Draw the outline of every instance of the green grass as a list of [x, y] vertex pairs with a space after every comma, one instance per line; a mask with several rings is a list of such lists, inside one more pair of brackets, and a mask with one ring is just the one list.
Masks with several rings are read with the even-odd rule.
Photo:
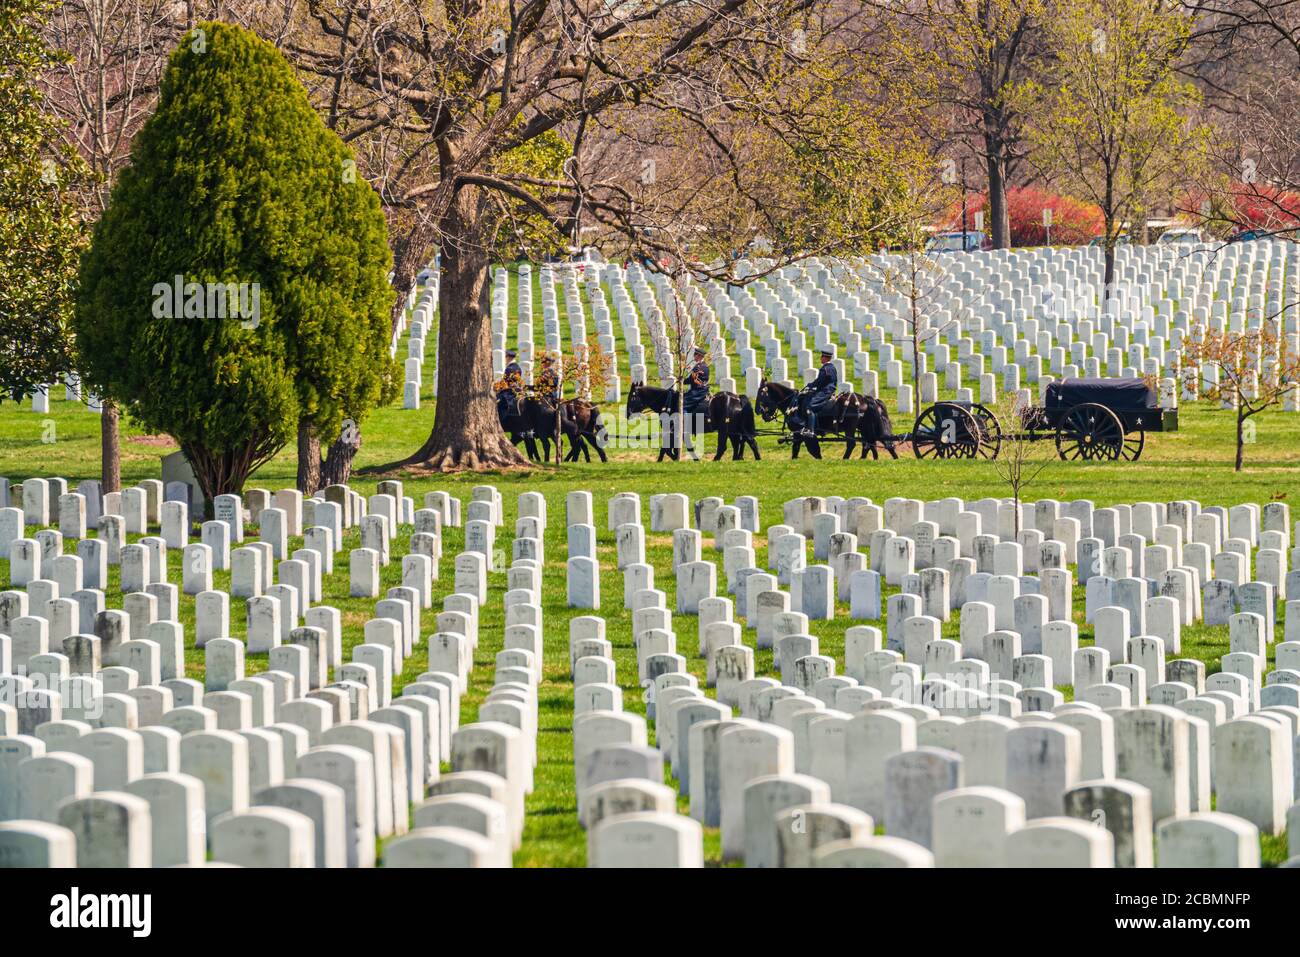
[[[544, 678], [539, 690], [539, 764], [517, 866], [582, 866], [586, 856], [585, 834], [577, 823], [572, 760], [572, 688], [567, 668], [568, 620], [577, 613], [565, 605], [565, 493], [576, 488], [593, 492], [603, 577], [603, 614], [629, 711], [643, 712], [628, 613], [621, 608], [622, 576], [615, 569], [614, 535], [606, 530], [605, 498], [618, 490], [641, 493], [646, 527], [650, 494], [680, 491], [692, 497], [758, 495], [763, 527], [782, 521], [782, 502], [800, 495], [864, 495], [879, 503], [892, 496], [934, 499], [955, 495], [969, 500], [1009, 494], [990, 466], [980, 462], [918, 462], [907, 452], [897, 461], [790, 460], [788, 451], [765, 437], [762, 461], [655, 463], [653, 451], [614, 450], [609, 464], [577, 464], [504, 473], [405, 476], [406, 491], [419, 505], [425, 492], [442, 488], [468, 501], [471, 486], [490, 482], [502, 491], [507, 525], [498, 532], [498, 547], [509, 550], [518, 493], [531, 489], [546, 494], [549, 514], [542, 596], [545, 626]], [[1150, 436], [1141, 462], [1123, 465], [1052, 464], [1025, 497], [1092, 498], [1098, 505], [1191, 498], [1222, 505], [1283, 499], [1300, 485], [1300, 415], [1276, 412], [1261, 417], [1244, 472], [1232, 472], [1232, 415], [1206, 406], [1183, 409], [1181, 432]], [[0, 405], [0, 473], [17, 482], [29, 476], [63, 476], [71, 483], [99, 476], [99, 417], [64, 399], [61, 387], [54, 390], [50, 415], [33, 414], [28, 403]], [[432, 424], [431, 375], [426, 375], [423, 409], [404, 412], [400, 402], [374, 413], [363, 425], [363, 444], [357, 464], [362, 469], [402, 457], [423, 443]], [[472, 722], [492, 682], [495, 653], [502, 647], [504, 570], [489, 575], [493, 596], [480, 613], [480, 639], [468, 693], [462, 700], [462, 722]], [[374, 602], [348, 598], [346, 554], [360, 543], [355, 530], [346, 535], [333, 577], [325, 579], [323, 601], [342, 610], [345, 652], [360, 641]], [[170, 440], [146, 437], [129, 421], [123, 427], [122, 472], [124, 485], [160, 476], [159, 458], [176, 449]], [[1227, 649], [1227, 629], [1184, 628], [1182, 655], [1202, 658], [1213, 673]], [[657, 569], [656, 583], [674, 607], [670, 535], [646, 532], [647, 560]], [[295, 483], [295, 451], [290, 447], [261, 469], [248, 486], [276, 489]], [[834, 656], [843, 671], [843, 632], [850, 622], [842, 604], [834, 620], [811, 623], [823, 654]], [[704, 661], [695, 657], [697, 626], [694, 617], [674, 616], [679, 649], [704, 687]], [[453, 586], [452, 560], [463, 545], [462, 529], [447, 529], [434, 606]], [[408, 532], [400, 535], [381, 581], [383, 589], [397, 585]], [[426, 671], [426, 653], [420, 645], [405, 665], [397, 687]], [[1076, 589], [1074, 608], [1083, 643], [1091, 642], [1092, 628], [1083, 622], [1083, 590]], [[1263, 841], [1265, 860], [1274, 865], [1285, 857], [1284, 840]], [[719, 862], [719, 835], [710, 829], [705, 838], [706, 860]], [[181, 595], [181, 616], [192, 636], [194, 599]], [[187, 675], [202, 679], [202, 653], [187, 654]], [[379, 477], [361, 474], [351, 484], [369, 495]], [[772, 653], [756, 654], [756, 674], [771, 673]], [[757, 564], [766, 564], [766, 535], [754, 537]], [[169, 555], [169, 580], [180, 583], [179, 552]], [[230, 615], [237, 637], [244, 637], [245, 620], [236, 606]], [[249, 674], [265, 669], [265, 655], [248, 655]], [[722, 586], [721, 556], [705, 537], [705, 557], [717, 562]], [[214, 587], [227, 588], [230, 574], [217, 572]], [[944, 629], [944, 637], [957, 637], [957, 616]], [[535, 316], [540, 337], [540, 294], [535, 290]], [[8, 564], [0, 560], [0, 581], [8, 582]], [[425, 612], [424, 633], [429, 633], [433, 612]]]

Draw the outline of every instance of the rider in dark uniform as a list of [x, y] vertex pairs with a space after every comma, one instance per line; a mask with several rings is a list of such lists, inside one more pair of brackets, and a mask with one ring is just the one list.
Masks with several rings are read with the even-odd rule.
[[541, 358], [542, 367], [535, 380], [534, 387], [540, 398], [545, 398], [558, 405], [560, 401], [561, 388], [559, 375], [555, 367], [555, 360], [553, 355], [546, 353]]
[[810, 435], [815, 435], [817, 426], [817, 416], [834, 397], [838, 388], [838, 373], [833, 363], [834, 351], [833, 346], [820, 351], [821, 365], [816, 378], [806, 389], [808, 396], [806, 407], [808, 415], [804, 432]]
[[518, 351], [509, 348], [505, 354], [508, 361], [497, 393], [499, 411], [503, 416], [517, 414], [519, 407], [519, 399], [524, 386], [522, 368], [516, 360]]
[[687, 415], [705, 411], [709, 398], [710, 369], [706, 359], [707, 353], [703, 348], [697, 347], [694, 350], [694, 362], [687, 376], [688, 389], [683, 398], [683, 413]]

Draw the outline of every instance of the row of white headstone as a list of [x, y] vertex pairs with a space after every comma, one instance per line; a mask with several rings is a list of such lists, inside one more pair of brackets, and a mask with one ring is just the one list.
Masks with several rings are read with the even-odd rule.
[[[738, 381], [752, 399], [763, 379], [802, 385], [816, 376], [819, 350], [832, 350], [843, 390], [877, 395], [882, 388], [899, 389], [913, 374], [910, 291], [916, 286], [922, 303], [915, 371], [919, 401], [925, 405], [945, 396], [988, 403], [1004, 392], [1037, 392], [1040, 405], [1048, 383], [1060, 378], [1153, 376], [1158, 380], [1161, 406], [1171, 408], [1217, 381], [1217, 368], [1181, 369], [1178, 351], [1185, 337], [1198, 329], [1257, 326], [1265, 308], [1292, 340], [1299, 338], [1297, 260], [1292, 244], [1265, 242], [1181, 253], [1166, 247], [1134, 247], [1119, 250], [1115, 297], [1102, 308], [1100, 251], [1089, 247], [946, 254], [926, 261], [918, 281], [903, 256], [880, 256], [825, 263], [813, 258], [741, 287], [688, 281], [682, 287], [637, 265], [593, 264], [586, 267], [586, 287], [596, 321], [600, 348], [613, 356], [614, 339], [602, 290], [610, 289], [628, 347], [632, 381], [647, 381], [647, 357], [639, 336], [643, 322], [653, 345], [654, 370], [661, 385], [674, 383], [676, 350], [667, 347], [678, 323], [686, 340], [709, 349], [717, 387], [734, 392]], [[531, 266], [520, 266], [520, 351], [531, 359]], [[501, 268], [494, 288], [496, 348], [505, 348], [509, 273]], [[573, 271], [562, 272], [574, 344], [586, 339]], [[548, 350], [561, 347], [553, 298], [543, 306]], [[898, 394], [898, 412], [913, 413], [912, 395], [904, 388]], [[1300, 389], [1285, 398], [1285, 409], [1300, 410]], [[552, 266], [543, 265], [543, 289], [552, 281]], [[740, 379], [732, 376], [731, 351], [738, 359]], [[758, 262], [755, 273], [773, 264]]]
[[[404, 378], [403, 393], [403, 409], [418, 410], [423, 386], [424, 366], [427, 355], [433, 362], [432, 393], [437, 396], [437, 366], [438, 344], [436, 335], [430, 336], [434, 314], [438, 307], [440, 276], [437, 266], [433, 263], [419, 273], [407, 299], [405, 310], [399, 318], [390, 346], [390, 354], [396, 359], [403, 336], [406, 332], [406, 356], [403, 361]], [[432, 338], [432, 346], [427, 345]]]
[[[507, 363], [506, 348], [515, 348], [524, 383], [532, 383], [538, 367], [533, 328], [532, 290], [533, 266], [522, 262], [517, 269], [517, 321], [512, 342], [508, 309], [511, 278], [510, 271], [502, 266], [495, 270], [492, 293], [492, 356], [494, 375], [501, 376]], [[552, 355], [563, 354], [565, 339], [561, 333], [556, 287], [557, 274], [563, 292], [568, 328], [569, 355], [583, 356], [592, 346], [587, 336], [586, 314], [579, 283], [579, 272], [575, 264], [546, 264], [537, 267], [543, 327], [543, 351]], [[602, 353], [609, 369], [617, 369], [618, 352], [604, 289], [599, 281], [600, 264], [588, 264], [583, 269], [583, 283], [590, 304], [596, 335], [595, 348]], [[617, 374], [606, 375], [605, 390], [598, 400], [617, 403], [622, 392]], [[591, 385], [582, 379], [574, 383], [575, 395], [591, 399]], [[633, 323], [629, 344], [632, 354], [639, 350], [639, 330]], [[563, 364], [556, 364], [555, 371], [563, 375]]]
[[[571, 621], [570, 658], [575, 687], [575, 753], [581, 814], [602, 820], [611, 805], [635, 813], [628, 832], [658, 849], [660, 866], [698, 866], [698, 835], [672, 815], [672, 796], [662, 785], [665, 755], [697, 822], [722, 828], [723, 855], [756, 866], [1046, 866], [1174, 866], [1259, 866], [1259, 835], [1289, 828], [1296, 857], [1300, 807], [1294, 804], [1300, 739], [1300, 601], [1287, 603], [1288, 641], [1276, 644], [1277, 668], [1264, 676], [1274, 604], [1232, 614], [1224, 672], [1206, 678], [1203, 661], [1177, 658], [1178, 599], [1166, 594], [1141, 598], [1139, 607], [1174, 640], [1099, 624], [1098, 645], [1080, 649], [1065, 565], [1024, 576], [1019, 540], [991, 535], [998, 572], [976, 570], [972, 556], [933, 563], [939, 530], [973, 515], [1005, 522], [1010, 503], [890, 499], [882, 508], [864, 499], [804, 498], [785, 503], [785, 524], [768, 528], [768, 571], [753, 566], [753, 535], [760, 530], [754, 498], [699, 500], [693, 529], [686, 495], [653, 495], [650, 530], [673, 533], [678, 614], [698, 614], [698, 648], [717, 700], [708, 700], [678, 649], [664, 592], [654, 589], [654, 567], [645, 564], [640, 497], [622, 492], [607, 502], [626, 609], [631, 611], [638, 667], [660, 754], [648, 747], [645, 719], [625, 713], [601, 619], [584, 616]], [[1034, 515], [1110, 536], [1126, 527], [1211, 526], [1218, 518], [1245, 540], [1291, 534], [1285, 505], [1201, 509], [1197, 503], [1145, 503], [1113, 509], [1047, 501], [1033, 504]], [[576, 491], [568, 497], [569, 605], [601, 607], [590, 494]], [[881, 578], [903, 587], [888, 600], [886, 636], [874, 625], [854, 625], [845, 631], [845, 675], [819, 649], [807, 622], [835, 615], [837, 571], [851, 570], [850, 618], [880, 618]], [[715, 594], [716, 564], [699, 559], [706, 535], [722, 555], [732, 597]], [[856, 534], [837, 530], [846, 518], [851, 527], [889, 534], [866, 555], [856, 552]], [[1067, 577], [1055, 615], [1040, 590], [1052, 571]], [[754, 676], [754, 648], [772, 647], [776, 677]], [[961, 642], [939, 637], [950, 609], [961, 609]], [[948, 587], [956, 570], [966, 594], [954, 603]], [[805, 565], [809, 544], [833, 565]], [[1071, 685], [1077, 697], [1068, 704], [1054, 685]], [[1099, 618], [1127, 610], [1107, 604], [1095, 610]], [[914, 573], [917, 546], [927, 546], [920, 574]], [[595, 832], [591, 852], [599, 860], [601, 835]], [[887, 837], [873, 837], [874, 822], [883, 822]]]
[[[460, 525], [460, 501], [442, 492], [429, 493], [417, 511], [398, 482], [386, 482], [368, 499], [340, 485], [306, 501], [294, 490], [246, 492], [257, 514], [237, 496], [219, 496], [204, 538], [241, 541], [249, 525], [260, 528], [261, 539], [230, 551], [232, 593], [207, 588], [195, 594], [195, 645], [205, 653], [204, 683], [185, 677], [185, 640], [176, 585], [167, 582], [166, 542], [120, 544], [122, 609], [104, 610], [106, 581], [59, 598], [63, 585], [76, 586], [81, 556], [62, 556], [60, 531], [37, 531], [52, 552], [20, 557], [42, 573], [47, 556], [61, 580], [33, 578], [0, 600], [0, 861], [9, 866], [201, 866], [205, 861], [250, 866], [372, 866], [376, 838], [385, 839], [385, 866], [507, 866], [522, 834], [523, 797], [532, 779], [522, 756], [535, 753], [537, 666], [523, 674], [513, 665], [540, 657], [540, 565], [521, 561], [510, 573], [517, 616], [531, 620], [530, 650], [509, 649], [498, 662], [497, 685], [475, 724], [459, 726], [459, 704], [472, 664], [483, 590], [446, 595], [428, 649], [428, 670], [394, 696], [394, 681], [421, 639], [421, 609], [432, 607], [444, 526]], [[398, 524], [413, 527], [401, 583], [378, 602], [349, 661], [344, 661], [339, 610], [319, 604], [321, 577], [329, 574], [345, 528], [361, 527], [364, 551], [385, 563]], [[165, 506], [155, 483], [95, 503], [101, 509], [140, 505], [145, 534], [163, 522]], [[467, 514], [501, 523], [500, 494], [484, 486], [474, 490]], [[323, 541], [320, 563], [283, 557], [290, 532]], [[31, 510], [59, 480], [29, 480], [11, 491]], [[246, 599], [247, 640], [233, 637], [227, 613], [232, 596]], [[183, 576], [211, 557], [210, 544], [184, 545]], [[266, 653], [267, 670], [247, 676], [245, 655]], [[32, 539], [8, 540], [10, 571]], [[100, 532], [125, 525], [125, 516], [109, 511], [100, 518]], [[49, 641], [68, 616], [78, 625], [74, 633]], [[102, 563], [109, 561], [104, 541], [85, 537], [77, 544], [95, 543]], [[439, 766], [449, 761], [454, 772], [440, 777]]]
[[[1299, 672], [1285, 666], [1300, 646], [1290, 639], [1276, 645], [1277, 667], [1261, 682], [1273, 611], [1233, 613], [1224, 673], [1211, 676], [1159, 637], [1119, 628], [1100, 647], [1078, 648], [1067, 587], [1055, 615], [1034, 589], [1065, 568], [1046, 567], [1027, 577], [1013, 507], [1004, 502], [800, 498], [784, 504], [782, 525], [769, 527], [766, 571], [753, 560], [753, 536], [760, 531], [758, 500], [655, 495], [650, 499], [650, 531], [673, 534], [677, 613], [698, 616], [698, 647], [717, 700], [708, 700], [678, 652], [665, 592], [654, 588], [638, 495], [622, 492], [607, 501], [606, 530], [612, 534], [658, 754], [649, 753], [645, 720], [625, 712], [602, 620], [584, 614], [570, 621], [576, 771], [581, 818], [590, 830], [592, 864], [698, 866], [701, 824], [722, 826], [724, 855], [755, 863], [1149, 863], [1154, 821], [1161, 863], [1257, 864], [1259, 831], [1279, 832], [1293, 797]], [[338, 680], [308, 692], [354, 724], [393, 691], [386, 663], [400, 661], [418, 637], [419, 580], [381, 600], [351, 663], [342, 666], [331, 609], [312, 608], [321, 625], [291, 630], [288, 643], [270, 648], [272, 671], [252, 679], [241, 672], [244, 644], [232, 638], [206, 638], [207, 688], [162, 678], [163, 646], [178, 646], [176, 622], [151, 622], [143, 639], [134, 638], [135, 615], [96, 614], [94, 633], [65, 640], [63, 657], [100, 675], [98, 688], [69, 672], [57, 692], [23, 688], [25, 705], [48, 708], [83, 693], [99, 712], [96, 730], [135, 731], [148, 743], [169, 735], [140, 726], [141, 713], [181, 723], [187, 734], [209, 730], [187, 707], [213, 712], [217, 731], [239, 735], [256, 716], [321, 730], [323, 709], [288, 697], [288, 717], [275, 711], [280, 686], [310, 687], [322, 661]], [[429, 643], [429, 670], [402, 694], [431, 698], [437, 709], [425, 735], [430, 755], [437, 713], [445, 714], [453, 768], [499, 774], [507, 807], [522, 806], [537, 729], [526, 718], [541, 649], [540, 577], [547, 504], [538, 492], [521, 495], [505, 595], [506, 629], [495, 678], [501, 707], [480, 715], [457, 758], [452, 691], [463, 689], [487, 582], [503, 511], [496, 490], [479, 486], [467, 508], [466, 551], [456, 557], [454, 587]], [[1217, 510], [1182, 501], [1096, 509], [1089, 502], [1033, 504], [1034, 525], [1113, 538], [1174, 526], [1205, 537], [1217, 523], [1248, 544], [1290, 532], [1285, 505]], [[601, 607], [592, 496], [578, 491], [565, 500], [569, 604], [584, 610]], [[902, 588], [883, 609], [887, 628], [856, 624], [845, 631], [844, 675], [819, 650], [808, 619], [835, 614], [847, 571], [849, 618], [881, 619], [881, 578]], [[349, 524], [376, 518], [366, 552], [382, 563], [389, 520], [407, 500], [398, 483], [388, 483], [368, 500], [346, 494]], [[417, 834], [410, 855], [444, 864], [483, 861], [448, 835]], [[435, 536], [459, 517], [458, 500], [430, 492], [413, 535]], [[691, 821], [674, 814], [662, 788], [664, 754], [692, 805]], [[738, 614], [758, 647], [773, 647], [777, 677], [757, 677]], [[129, 645], [135, 662], [160, 684], [140, 684], [130, 665], [104, 664], [104, 640], [113, 652]], [[944, 814], [991, 819], [974, 848], [960, 838], [971, 826], [943, 827]], [[991, 551], [973, 535], [968, 556], [955, 532], [989, 517]], [[717, 594], [718, 566], [704, 559], [702, 529], [721, 556], [731, 598]], [[961, 642], [939, 637], [949, 609], [961, 609]], [[108, 779], [119, 772], [121, 743], [103, 746]], [[15, 715], [38, 735], [50, 714], [32, 710]], [[1159, 609], [1179, 598], [1162, 594], [1141, 601], [1143, 611]], [[1079, 699], [1066, 705], [1053, 685], [1073, 683]], [[866, 556], [855, 549], [858, 531], [877, 538]], [[19, 741], [11, 766], [36, 757]], [[24, 642], [40, 628], [22, 621]], [[878, 819], [889, 837], [870, 836]], [[995, 565], [978, 569], [981, 550]], [[105, 837], [95, 847], [122, 849]]]

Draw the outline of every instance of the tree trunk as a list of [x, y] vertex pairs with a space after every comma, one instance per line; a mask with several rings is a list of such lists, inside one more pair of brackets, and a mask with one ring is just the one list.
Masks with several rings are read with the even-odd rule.
[[912, 350], [912, 384], [911, 389], [913, 397], [911, 415], [918, 415], [920, 411], [919, 366], [919, 338], [917, 334], [917, 319], [914, 314], [913, 325], [913, 334], [911, 340]]
[[993, 133], [988, 133], [985, 137], [987, 159], [989, 232], [992, 248], [997, 249], [1007, 249], [1011, 247], [1010, 226], [1007, 193], [1005, 150], [1000, 137]]
[[104, 494], [121, 491], [120, 435], [119, 426], [119, 413], [114, 403], [104, 400], [101, 407], [101, 490]]
[[308, 421], [304, 420], [299, 422], [298, 433], [298, 449], [297, 488], [305, 496], [312, 495], [321, 488], [321, 473], [320, 440]]
[[1244, 455], [1244, 430], [1245, 418], [1242, 414], [1241, 397], [1238, 395], [1238, 412], [1237, 417], [1236, 440], [1235, 471], [1241, 471], [1243, 467]]
[[1102, 209], [1105, 233], [1104, 242], [1104, 282], [1105, 298], [1109, 299], [1113, 294], [1115, 249], [1118, 238], [1115, 227], [1114, 176], [1108, 165], [1105, 178], [1104, 199]]
[[466, 185], [460, 189], [442, 221], [439, 345], [438, 394], [433, 430], [423, 446], [408, 458], [376, 469], [380, 471], [415, 464], [436, 471], [495, 469], [527, 465], [527, 459], [511, 444], [500, 426], [492, 391], [488, 255], [481, 227], [482, 210], [478, 189]]
[[206, 512], [208, 517], [212, 516], [216, 496], [227, 494], [241, 495], [249, 477], [255, 469], [269, 458], [266, 448], [261, 449], [255, 441], [235, 449], [214, 453], [204, 447], [181, 444], [181, 448], [190, 463], [207, 503]]
[[[321, 461], [320, 474], [320, 488], [332, 485], [347, 484], [352, 474], [355, 457], [361, 446], [361, 438], [360, 427], [350, 420], [346, 420], [339, 436], [329, 447], [327, 457]], [[319, 453], [319, 443], [317, 447]]]
[[1117, 238], [1114, 234], [1114, 220], [1112, 214], [1106, 213], [1103, 218], [1104, 226], [1104, 270], [1102, 304], [1111, 297], [1114, 278], [1115, 256], [1115, 244]]
[[[561, 442], [563, 433], [560, 425], [561, 419], [561, 406], [557, 403], [553, 424], [555, 451], [555, 462], [557, 466], [562, 465], [562, 447]], [[561, 392], [561, 402], [564, 400]]]

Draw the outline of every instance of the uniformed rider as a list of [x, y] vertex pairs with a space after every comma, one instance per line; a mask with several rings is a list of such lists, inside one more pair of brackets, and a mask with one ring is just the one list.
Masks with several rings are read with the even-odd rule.
[[539, 398], [548, 399], [554, 404], [558, 405], [560, 401], [561, 384], [559, 374], [556, 368], [554, 355], [545, 352], [542, 357], [541, 362], [542, 366], [535, 380], [534, 386]]
[[833, 362], [834, 354], [834, 346], [829, 346], [820, 352], [821, 365], [815, 380], [806, 387], [806, 422], [803, 431], [807, 437], [815, 436], [817, 428], [817, 416], [835, 396], [838, 388], [838, 372]]
[[710, 369], [706, 360], [707, 351], [699, 346], [693, 349], [694, 362], [687, 376], [688, 389], [683, 398], [683, 412], [688, 415], [705, 411], [709, 398]]
[[508, 349], [505, 354], [507, 361], [499, 387], [497, 396], [500, 413], [504, 416], [517, 414], [519, 409], [519, 400], [524, 387], [522, 366], [517, 362], [517, 349]]

